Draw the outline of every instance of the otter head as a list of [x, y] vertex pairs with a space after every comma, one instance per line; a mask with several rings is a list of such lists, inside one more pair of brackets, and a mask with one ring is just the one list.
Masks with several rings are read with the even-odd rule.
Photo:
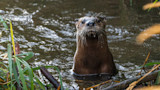
[[86, 44], [87, 39], [90, 39], [99, 41], [105, 36], [106, 36], [105, 30], [106, 20], [104, 18], [91, 16], [92, 17], [86, 16], [81, 18], [76, 22], [77, 36], [78, 40], [82, 42], [80, 43]]

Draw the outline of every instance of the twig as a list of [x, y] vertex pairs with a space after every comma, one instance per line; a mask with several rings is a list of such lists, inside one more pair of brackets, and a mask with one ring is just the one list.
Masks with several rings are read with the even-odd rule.
[[7, 82], [3, 83], [0, 83], [0, 85], [4, 85], [9, 83], [11, 82]]
[[[129, 85], [131, 83], [139, 79], [140, 78], [142, 77], [140, 76], [135, 77], [130, 79], [128, 79], [119, 83], [115, 84], [111, 86], [109, 86], [103, 89], [106, 90], [122, 90], [126, 89]], [[155, 80], [157, 77], [158, 73], [160, 70], [156, 70], [158, 71], [155, 71], [151, 73], [147, 76], [144, 78], [146, 79], [144, 79], [137, 84], [138, 85], [142, 83], [147, 82], [153, 80]]]
[[138, 83], [147, 76], [156, 69], [160, 66], [160, 64], [158, 65], [152, 69], [142, 77], [138, 80], [133, 82], [133, 84], [132, 82], [126, 90], [132, 90], [137, 84]]
[[137, 74], [140, 75], [142, 71], [143, 69], [144, 71], [144, 67], [147, 62], [150, 55], [150, 52], [149, 52], [142, 66], [141, 71]]
[[6, 59], [8, 56], [7, 52], [3, 57], [2, 61], [3, 60]]
[[86, 88], [86, 90], [91, 90], [89, 89], [94, 88], [104, 84], [107, 83], [111, 82], [113, 80], [108, 80], [106, 81], [101, 83], [90, 87]]

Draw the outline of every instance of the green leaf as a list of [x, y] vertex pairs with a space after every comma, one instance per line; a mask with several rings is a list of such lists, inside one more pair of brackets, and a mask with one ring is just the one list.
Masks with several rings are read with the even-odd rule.
[[[8, 44], [7, 47], [8, 57], [9, 67], [9, 71], [11, 80], [12, 80], [12, 62], [13, 64], [12, 59], [12, 51], [11, 44]], [[12, 81], [11, 83], [11, 87], [12, 85]], [[11, 88], [11, 90], [12, 90], [12, 87]]]
[[6, 80], [4, 77], [0, 76], [0, 82], [5, 82]]
[[5, 28], [7, 31], [8, 29], [8, 27], [6, 23], [0, 15], [1, 22]]
[[60, 82], [61, 90], [64, 90], [62, 79], [59, 68], [57, 67], [54, 68], [58, 71]]
[[5, 21], [3, 22], [3, 26], [4, 26], [6, 30], [10, 30], [9, 29]]
[[13, 61], [13, 73], [16, 81], [18, 84], [20, 88], [21, 86], [19, 78], [18, 80], [18, 76], [17, 72], [18, 72], [16, 68], [17, 68], [16, 65], [15, 61], [14, 63]]
[[26, 66], [23, 70], [23, 73], [29, 74], [27, 73], [26, 73], [28, 68]]
[[153, 62], [145, 64], [144, 68], [145, 67], [147, 67], [152, 66], [156, 64], [160, 64], [160, 62]]
[[[154, 4], [158, 2], [158, 0], [156, 0], [153, 2]], [[148, 13], [151, 9], [150, 7], [148, 10]]]
[[17, 57], [16, 56], [17, 60], [18, 58], [19, 60], [26, 68], [29, 73], [29, 77], [31, 88], [31, 90], [34, 90], [33, 77], [33, 72], [30, 66], [27, 62], [22, 59], [21, 60]]
[[37, 82], [40, 86], [42, 90], [45, 90], [45, 85], [42, 83], [41, 82], [38, 78], [39, 77], [35, 75], [35, 77], [34, 77]]
[[0, 66], [0, 76], [6, 77], [7, 72], [8, 74], [8, 69], [4, 69], [3, 67], [1, 68]]
[[[62, 90], [64, 90], [62, 79], [59, 68], [55, 66], [43, 66], [46, 68], [53, 68], [58, 71], [60, 81], [61, 89]], [[39, 70], [40, 68], [41, 67], [36, 67], [31, 69], [34, 71], [35, 70]]]
[[132, 0], [130, 0], [130, 6], [132, 6]]
[[19, 58], [15, 57], [16, 58], [16, 62], [18, 69], [20, 77], [21, 82], [22, 80], [23, 90], [27, 90], [26, 82], [25, 81], [23, 71], [21, 67], [20, 61], [21, 61]]
[[15, 55], [18, 56], [25, 56], [24, 58], [20, 58], [26, 61], [30, 59], [34, 56], [34, 53], [32, 52], [27, 52], [27, 53]]
[[6, 65], [2, 62], [0, 62], [0, 65], [1, 63], [4, 67], [5, 65], [5, 68], [8, 68], [7, 65]]
[[159, 70], [157, 77], [155, 84], [158, 85], [160, 84], [160, 72]]

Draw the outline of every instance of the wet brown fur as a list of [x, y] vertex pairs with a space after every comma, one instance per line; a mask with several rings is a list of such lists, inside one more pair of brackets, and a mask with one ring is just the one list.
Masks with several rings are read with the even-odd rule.
[[[95, 27], [91, 27], [94, 29], [86, 29], [86, 24], [81, 24], [84, 17], [83, 17], [79, 19], [80, 20], [76, 23], [77, 33], [76, 37], [77, 39], [77, 47], [76, 52], [74, 58], [74, 62], [73, 71], [77, 74], [83, 74], [81, 75], [90, 74], [97, 74], [106, 73], [112, 75], [116, 74], [117, 72], [115, 65], [113, 61], [113, 58], [111, 53], [108, 47], [107, 39], [105, 30], [105, 26], [106, 24], [104, 20], [101, 20], [101, 22], [95, 22]], [[87, 35], [90, 36], [90, 34], [97, 35], [97, 37], [93, 38], [87, 37]], [[99, 19], [98, 17], [93, 17], [94, 20], [94, 18]], [[86, 20], [88, 19], [87, 17]]]

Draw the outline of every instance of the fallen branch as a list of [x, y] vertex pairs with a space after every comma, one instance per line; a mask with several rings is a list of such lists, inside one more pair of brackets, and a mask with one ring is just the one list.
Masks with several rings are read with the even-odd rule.
[[50, 82], [57, 90], [60, 90], [60, 85], [56, 79], [51, 75], [45, 67], [40, 67], [40, 70], [42, 73]]
[[[137, 77], [123, 81], [119, 83], [113, 85], [103, 89], [106, 90], [118, 90], [116, 89], [121, 90], [126, 89], [129, 85], [130, 84], [135, 81], [136, 81], [142, 77], [140, 76]], [[137, 85], [142, 83], [154, 80], [157, 78], [158, 73], [160, 70], [156, 70], [158, 71], [155, 71], [151, 73], [142, 80], [141, 81], [137, 83]]]

